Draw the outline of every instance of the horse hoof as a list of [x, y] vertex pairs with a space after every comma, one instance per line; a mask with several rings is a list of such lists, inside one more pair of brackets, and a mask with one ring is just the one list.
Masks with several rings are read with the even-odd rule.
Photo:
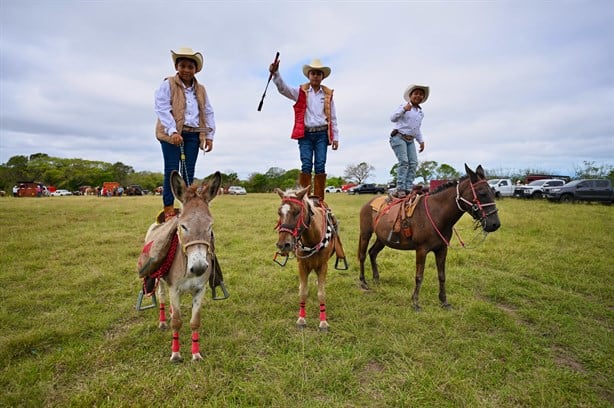
[[418, 305], [414, 305], [413, 307], [415, 312], [421, 312], [422, 308]]
[[441, 303], [441, 307], [446, 310], [451, 310], [452, 308], [451, 304], [447, 303], [443, 303], [442, 305]]
[[363, 290], [370, 290], [369, 286], [368, 285], [365, 281], [361, 281], [360, 286]]
[[319, 327], [319, 332], [322, 333], [328, 333], [329, 329], [329, 327], [327, 326], [323, 326]]
[[179, 363], [183, 361], [183, 359], [179, 353], [177, 353], [173, 352], [170, 359], [170, 362], [177, 363]]
[[159, 323], [158, 329], [159, 328], [161, 330], [167, 330], [168, 328], [168, 324], [166, 323]]
[[203, 359], [203, 358], [200, 353], [194, 353], [196, 354], [192, 354], [192, 361], [202, 361]]

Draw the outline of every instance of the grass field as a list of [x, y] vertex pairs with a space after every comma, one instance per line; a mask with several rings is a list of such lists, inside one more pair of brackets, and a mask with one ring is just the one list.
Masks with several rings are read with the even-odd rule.
[[[456, 227], [470, 248], [461, 249], [455, 239], [447, 260], [447, 291], [452, 310], [441, 310], [437, 296], [438, 286], [433, 256], [429, 255], [420, 299], [423, 312], [413, 312], [410, 299], [414, 278], [414, 253], [385, 249], [379, 256], [381, 283], [368, 293], [359, 288], [356, 256], [359, 208], [369, 197], [332, 194], [326, 198], [341, 222], [341, 232], [350, 265], [348, 272], [329, 269], [327, 312], [331, 329], [326, 335], [317, 331], [318, 310], [315, 287], [311, 285], [307, 313], [308, 328], [300, 332], [294, 327], [298, 306], [296, 261], [283, 268], [274, 263], [278, 198], [277, 194], [249, 194], [245, 196], [220, 196], [213, 201], [217, 251], [231, 297], [221, 302], [205, 301], [201, 339], [202, 362], [169, 363], [171, 333], [158, 331], [156, 310], [136, 311], [134, 307], [140, 284], [134, 269], [146, 229], [161, 206], [161, 197], [98, 198], [94, 197], [0, 198], [0, 362], [0, 406], [52, 407], [197, 406], [224, 407], [612, 407], [614, 403], [614, 237], [614, 207], [599, 205], [559, 205], [541, 201], [506, 199], [497, 201], [502, 227], [483, 241], [473, 230], [470, 218], [465, 214]], [[189, 357], [189, 331], [184, 324], [182, 354]], [[183, 313], [186, 322], [190, 300], [185, 297]]]

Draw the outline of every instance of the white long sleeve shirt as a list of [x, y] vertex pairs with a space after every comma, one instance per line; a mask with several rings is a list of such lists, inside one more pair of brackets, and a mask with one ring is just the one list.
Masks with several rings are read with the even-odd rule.
[[[175, 120], [171, 113], [172, 108], [171, 103], [171, 93], [169, 81], [166, 79], [155, 93], [155, 111], [166, 132], [169, 136], [177, 132]], [[200, 127], [199, 112], [195, 89], [193, 86], [187, 87], [182, 84], [184, 88], [184, 92], [186, 101], [185, 120], [184, 125], [191, 127]], [[208, 93], [205, 93], [205, 104], [204, 109], [207, 126], [213, 129], [205, 135], [207, 139], [213, 140], [216, 128], [215, 123], [214, 112], [209, 99]]]
[[[306, 93], [306, 98], [305, 127], [316, 127], [325, 125], [330, 125], [332, 128], [334, 141], [339, 141], [339, 136], [334, 99], [331, 102], [331, 123], [328, 124], [324, 112], [325, 93], [321, 87], [317, 92], [310, 86]], [[296, 102], [299, 95], [299, 88], [290, 88], [283, 80], [278, 71], [273, 74], [273, 81], [277, 87], [279, 93]]]
[[395, 125], [395, 129], [406, 135], [414, 136], [419, 143], [423, 143], [423, 137], [421, 131], [421, 125], [424, 115], [422, 109], [414, 106], [409, 111], [405, 111], [404, 108], [407, 104], [402, 104], [394, 111], [390, 119]]

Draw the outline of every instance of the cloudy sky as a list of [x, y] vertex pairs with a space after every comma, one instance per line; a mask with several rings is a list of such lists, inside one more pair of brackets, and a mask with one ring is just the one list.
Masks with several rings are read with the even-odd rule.
[[403, 90], [410, 83], [428, 84], [431, 90], [422, 127], [427, 149], [418, 158], [448, 164], [462, 172], [465, 163], [501, 172], [531, 169], [570, 175], [586, 161], [614, 166], [614, 3], [610, 1], [319, 1], [172, 1], [103, 0], [91, 1], [42, 0], [0, 0], [0, 163], [6, 163], [11, 156], [43, 152], [52, 156], [125, 163], [138, 171], [162, 171], [161, 149], [154, 135], [153, 94], [165, 76], [175, 74], [169, 51], [186, 45], [202, 52], [206, 63], [198, 78], [207, 87], [216, 115], [217, 130], [213, 151], [199, 158], [196, 174], [200, 178], [216, 170], [238, 173], [242, 179], [275, 166], [287, 170], [300, 167], [296, 142], [289, 139], [293, 119], [292, 102], [279, 94], [271, 82], [261, 112], [256, 110], [268, 78], [268, 66], [278, 50], [281, 55], [280, 72], [289, 85], [305, 83], [300, 67], [318, 57], [333, 70], [324, 83], [334, 89], [341, 137], [339, 151], [329, 150], [327, 173], [342, 177], [346, 166], [366, 162], [376, 168], [372, 182], [387, 182], [395, 158], [389, 146], [390, 114], [402, 101]]

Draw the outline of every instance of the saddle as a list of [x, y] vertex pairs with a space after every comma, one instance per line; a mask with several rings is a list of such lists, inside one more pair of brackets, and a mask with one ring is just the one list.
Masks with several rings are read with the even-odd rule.
[[[137, 271], [139, 278], [143, 278], [143, 293], [149, 296], [153, 294], [157, 285], [157, 280], [166, 274], [174, 258], [177, 242], [177, 232], [178, 216], [165, 221], [163, 210], [156, 216], [156, 222], [151, 225], [148, 230], [145, 237], [145, 243], [137, 262]], [[209, 285], [212, 290], [212, 296], [214, 300], [224, 299], [229, 296], [223, 281], [223, 274], [215, 253], [215, 239], [212, 231], [211, 241], [212, 259], [212, 271], [209, 277]], [[225, 297], [217, 298], [216, 292], [216, 287], [221, 287]], [[179, 214], [180, 209], [175, 208], [175, 213]]]
[[378, 214], [374, 222], [375, 227], [383, 215], [390, 213], [395, 220], [389, 235], [389, 242], [393, 233], [397, 234], [402, 233], [405, 238], [412, 237], [412, 232], [409, 220], [412, 216], [417, 205], [425, 193], [421, 186], [415, 186], [409, 194], [402, 198], [398, 198], [390, 196], [382, 196], [375, 199], [371, 202], [372, 209]]

